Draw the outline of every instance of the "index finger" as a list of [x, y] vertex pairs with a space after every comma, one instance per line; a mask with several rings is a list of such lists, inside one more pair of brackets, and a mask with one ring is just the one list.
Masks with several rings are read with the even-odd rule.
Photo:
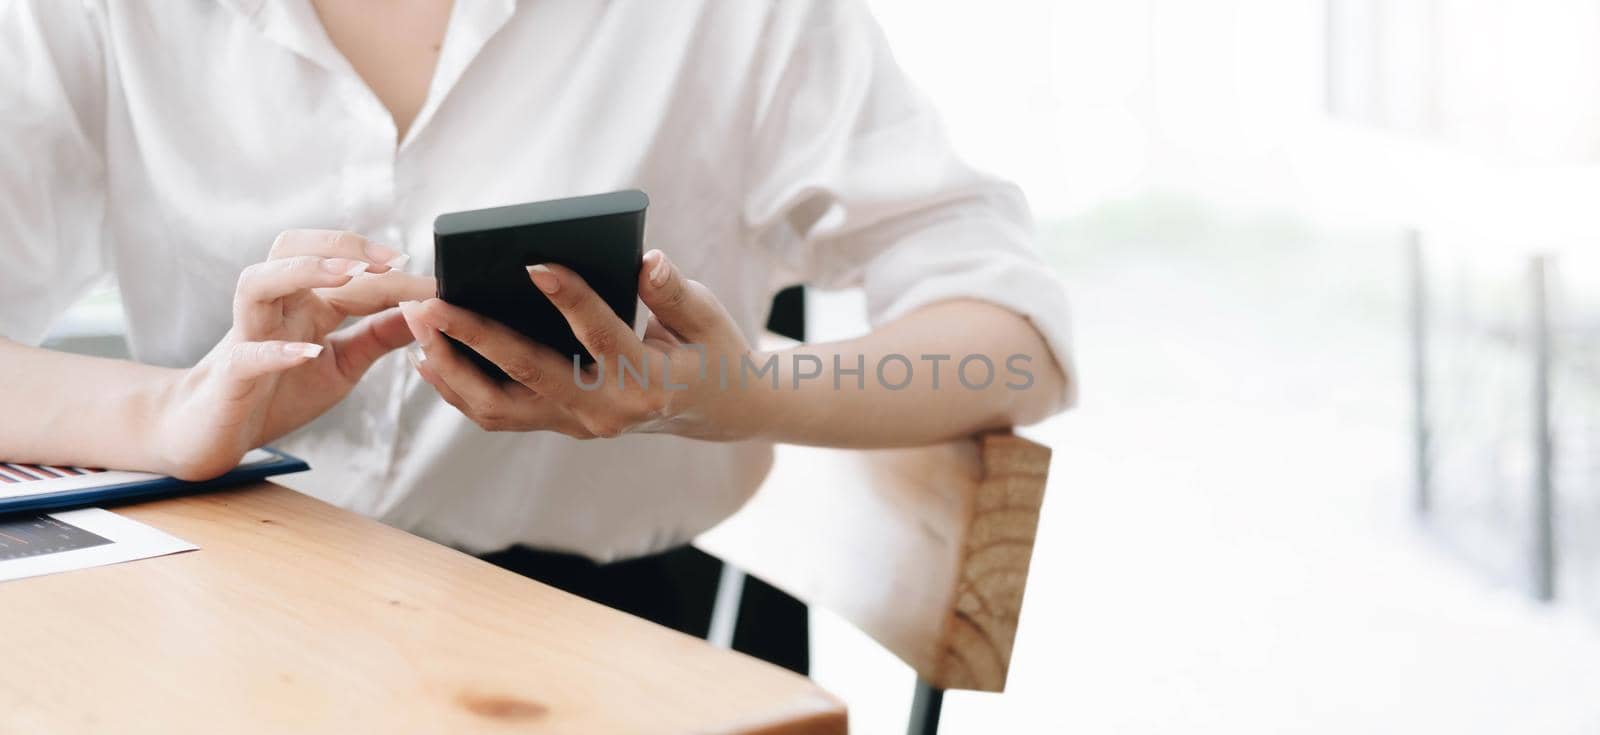
[[641, 365], [646, 357], [645, 347], [630, 326], [622, 321], [608, 304], [576, 273], [559, 265], [545, 264], [527, 267], [530, 279], [562, 314], [580, 343], [597, 359], [616, 361], [626, 357], [632, 365]]
[[437, 292], [436, 280], [431, 276], [416, 275], [397, 270], [392, 270], [386, 273], [362, 275], [336, 287], [318, 289], [316, 293], [334, 308], [347, 315], [357, 316], [375, 313], [396, 305], [403, 301], [421, 301], [434, 297]]
[[396, 250], [371, 241], [356, 232], [337, 230], [296, 229], [283, 231], [275, 240], [269, 252], [269, 259], [308, 255], [330, 258], [337, 257], [359, 260], [369, 263], [368, 272], [381, 273], [393, 268], [403, 267], [410, 257]]
[[[515, 382], [540, 395], [564, 404], [576, 396], [569, 374], [571, 367], [567, 360], [546, 346], [533, 342], [505, 325], [439, 299], [433, 298], [412, 306], [401, 305], [408, 314], [408, 319], [415, 319], [423, 325], [448, 335], [495, 364]], [[474, 366], [466, 365], [475, 373], [487, 380]]]

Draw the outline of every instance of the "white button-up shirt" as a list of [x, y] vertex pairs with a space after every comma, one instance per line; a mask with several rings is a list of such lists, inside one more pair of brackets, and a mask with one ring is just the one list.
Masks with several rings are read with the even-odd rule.
[[[629, 188], [648, 191], [647, 246], [664, 249], [688, 275], [707, 283], [754, 340], [777, 290], [791, 283], [863, 288], [871, 320], [878, 324], [935, 301], [964, 297], [992, 301], [1030, 317], [1063, 365], [1069, 364], [1065, 294], [1034, 251], [1026, 203], [1014, 187], [975, 172], [954, 156], [935, 115], [896, 66], [876, 25], [856, 0], [635, 2], [457, 0], [425, 104], [401, 141], [389, 114], [328, 39], [307, 0], [112, 2], [104, 0], [9, 0], [0, 11], [0, 335], [35, 344], [68, 306], [108, 272], [120, 286], [134, 359], [167, 366], [191, 366], [227, 331], [236, 275], [262, 258], [279, 230], [302, 227], [352, 229], [412, 255], [407, 271], [432, 272], [432, 218], [445, 212]], [[486, 433], [445, 403], [395, 354], [378, 362], [346, 400], [279, 444], [309, 460], [313, 471], [283, 479], [297, 489], [443, 542], [480, 552], [522, 543], [609, 559], [639, 554], [686, 541], [734, 511], [756, 487], [770, 462], [770, 446], [642, 435], [584, 442], [551, 433]]]

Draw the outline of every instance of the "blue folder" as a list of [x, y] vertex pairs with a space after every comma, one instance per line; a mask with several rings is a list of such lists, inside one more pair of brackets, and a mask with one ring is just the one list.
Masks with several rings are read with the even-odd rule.
[[169, 477], [159, 477], [80, 488], [51, 491], [0, 498], [0, 515], [26, 512], [33, 513], [57, 512], [81, 507], [136, 502], [201, 492], [257, 481], [268, 477], [308, 470], [308, 464], [302, 460], [269, 447], [264, 447], [259, 450], [268, 453], [270, 457], [243, 464], [219, 477], [199, 482], [185, 481]]

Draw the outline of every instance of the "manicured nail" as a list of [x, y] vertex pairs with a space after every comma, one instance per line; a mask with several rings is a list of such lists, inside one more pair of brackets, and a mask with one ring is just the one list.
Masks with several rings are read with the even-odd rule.
[[652, 285], [658, 287], [663, 286], [666, 282], [669, 271], [668, 261], [664, 253], [658, 250], [650, 252], [656, 256], [654, 265], [652, 267], [649, 274], [649, 280]]
[[[368, 241], [365, 247], [365, 254], [371, 262], [388, 265], [394, 260], [405, 257], [400, 251], [374, 242]], [[402, 264], [406, 261], [402, 260]]]
[[409, 254], [403, 253], [383, 263], [392, 269], [398, 270], [401, 269], [409, 262], [410, 258]]
[[560, 286], [558, 277], [545, 265], [534, 265], [526, 267], [531, 279], [540, 290], [546, 294], [553, 294], [557, 292]]
[[426, 356], [419, 346], [411, 346], [404, 350], [405, 356], [414, 369], [420, 369], [422, 363], [426, 362]]
[[309, 343], [286, 343], [283, 347], [284, 351], [290, 355], [308, 358], [315, 358], [320, 355], [323, 349], [322, 345]]
[[345, 258], [330, 258], [322, 260], [321, 267], [327, 272], [341, 275], [352, 276], [365, 272], [367, 264], [361, 261]]
[[424, 324], [420, 312], [421, 304], [417, 301], [401, 301], [398, 306], [406, 318], [405, 320], [414, 338], [418, 344], [427, 344], [429, 337], [429, 328]]

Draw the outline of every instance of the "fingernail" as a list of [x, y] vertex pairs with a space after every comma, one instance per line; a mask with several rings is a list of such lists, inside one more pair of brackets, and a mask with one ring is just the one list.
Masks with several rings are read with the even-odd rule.
[[526, 267], [531, 279], [540, 290], [546, 294], [553, 294], [557, 292], [560, 286], [558, 277], [545, 265], [534, 265]]
[[349, 276], [354, 276], [366, 271], [367, 264], [361, 261], [345, 258], [329, 258], [322, 261], [321, 266], [326, 272]]
[[401, 301], [398, 306], [406, 318], [407, 325], [418, 344], [426, 344], [428, 337], [428, 329], [423, 323], [419, 310], [421, 305], [419, 301]]
[[665, 254], [660, 251], [652, 251], [656, 256], [656, 261], [649, 274], [649, 280], [652, 285], [658, 287], [665, 284], [669, 271], [668, 262]]
[[411, 346], [404, 350], [405, 356], [414, 369], [420, 369], [422, 363], [426, 361], [426, 356], [419, 346]]
[[322, 345], [309, 343], [288, 343], [283, 346], [285, 352], [291, 355], [309, 358], [315, 358], [320, 355], [323, 349]]
[[377, 263], [388, 265], [392, 261], [405, 257], [400, 251], [377, 243], [369, 241], [365, 247], [365, 253], [370, 261]]
[[409, 262], [410, 258], [409, 254], [403, 253], [383, 263], [392, 269], [398, 270], [404, 267]]

